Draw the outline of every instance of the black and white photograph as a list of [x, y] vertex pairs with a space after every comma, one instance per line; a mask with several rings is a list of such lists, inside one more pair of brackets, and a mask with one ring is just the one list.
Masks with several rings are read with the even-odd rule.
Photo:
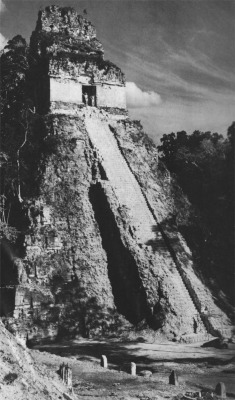
[[234, 255], [235, 55], [235, 0], [52, 0], [0, 0], [0, 91], [1, 95], [0, 150], [0, 400], [235, 400], [235, 284]]

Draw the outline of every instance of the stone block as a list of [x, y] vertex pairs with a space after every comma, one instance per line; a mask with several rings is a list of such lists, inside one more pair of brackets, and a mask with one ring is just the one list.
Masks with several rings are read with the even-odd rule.
[[150, 378], [152, 376], [152, 372], [148, 370], [143, 370], [138, 374], [141, 376], [145, 376], [143, 377]]
[[169, 384], [177, 386], [179, 386], [178, 377], [176, 371], [172, 371], [169, 377]]
[[105, 355], [102, 355], [101, 358], [101, 365], [103, 368], [107, 368], [108, 367], [107, 358]]
[[226, 388], [224, 383], [223, 382], [219, 382], [216, 386], [215, 391], [216, 395], [222, 398], [226, 398]]
[[136, 376], [136, 364], [133, 362], [131, 362], [131, 374], [132, 376]]

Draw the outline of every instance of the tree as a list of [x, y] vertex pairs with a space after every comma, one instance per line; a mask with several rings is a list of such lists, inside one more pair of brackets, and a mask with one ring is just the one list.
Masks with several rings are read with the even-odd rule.
[[3, 51], [1, 58], [1, 110], [2, 116], [4, 120], [9, 116], [12, 111], [17, 112], [21, 111], [21, 101], [25, 101], [25, 85], [27, 72], [29, 68], [28, 57], [28, 47], [25, 40], [19, 35], [18, 35], [8, 42]]
[[[17, 236], [17, 232], [15, 228], [9, 226], [9, 216], [10, 210], [8, 210], [7, 216], [6, 213], [6, 209], [5, 205], [6, 201], [6, 197], [2, 194], [1, 196], [0, 194], [0, 242], [4, 239], [9, 239], [7, 240], [13, 241], [15, 240]], [[8, 162], [8, 158], [6, 154], [4, 152], [0, 151], [0, 170], [4, 164]]]
[[228, 129], [228, 137], [226, 138], [217, 133], [194, 131], [192, 135], [188, 135], [185, 131], [164, 135], [161, 139], [161, 144], [158, 148], [161, 160], [165, 162], [167, 167], [176, 177], [185, 194], [187, 194], [192, 204], [194, 204], [200, 212], [207, 226], [206, 235], [195, 226], [195, 230], [199, 233], [192, 239], [192, 231], [188, 230], [188, 241], [195, 244], [198, 252], [197, 256], [200, 260], [202, 267], [209, 277], [216, 275], [218, 280], [222, 283], [224, 290], [228, 293], [232, 294], [234, 288], [231, 284], [233, 281], [233, 243], [232, 245], [233, 231], [234, 179], [234, 148], [235, 122]]
[[25, 166], [22, 157], [22, 151], [27, 142], [30, 131], [30, 127], [31, 117], [35, 112], [32, 101], [30, 97], [30, 89], [28, 73], [29, 73], [29, 49], [25, 39], [18, 35], [11, 39], [5, 47], [1, 56], [1, 139], [2, 149], [8, 158], [8, 163], [3, 166], [1, 174], [3, 193], [7, 200], [9, 196], [16, 196], [21, 204], [22, 200], [21, 185], [23, 178]]

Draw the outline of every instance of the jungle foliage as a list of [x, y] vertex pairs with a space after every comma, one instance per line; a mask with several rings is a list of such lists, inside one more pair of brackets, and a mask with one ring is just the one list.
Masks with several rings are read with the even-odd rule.
[[175, 133], [164, 134], [158, 147], [161, 159], [170, 171], [175, 177], [192, 204], [196, 206], [203, 218], [208, 228], [206, 233], [196, 229], [187, 232], [188, 240], [194, 248], [198, 258], [199, 263], [205, 272], [212, 280], [213, 276], [222, 286], [225, 292], [233, 297], [234, 283], [234, 271], [233, 267], [234, 259], [234, 152], [235, 123], [234, 121], [228, 129], [226, 138], [218, 133], [196, 131], [190, 135], [183, 131]]

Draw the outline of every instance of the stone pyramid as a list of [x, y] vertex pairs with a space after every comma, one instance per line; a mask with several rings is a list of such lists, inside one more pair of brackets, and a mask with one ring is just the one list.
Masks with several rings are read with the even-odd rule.
[[[5, 299], [8, 323], [17, 335], [32, 341], [46, 340], [67, 336], [74, 337], [79, 336], [92, 337], [127, 334], [132, 335], [145, 331], [187, 341], [204, 339], [208, 335], [230, 335], [230, 323], [226, 315], [217, 306], [210, 291], [200, 278], [190, 248], [169, 217], [175, 209], [175, 197], [179, 196], [187, 208], [188, 201], [181, 192], [176, 190], [176, 183], [158, 157], [156, 146], [144, 133], [140, 122], [129, 119], [125, 96], [125, 78], [120, 68], [103, 58], [103, 49], [90, 22], [72, 9], [52, 6], [40, 12], [35, 30], [31, 35], [30, 50], [33, 60], [30, 70], [36, 114], [40, 116], [40, 123], [35, 123], [33, 140], [41, 143], [35, 187], [27, 191], [25, 210], [27, 221], [24, 237], [24, 255], [14, 261], [18, 271], [17, 284], [14, 289], [9, 288]], [[13, 311], [7, 312], [7, 299], [14, 297]]]

